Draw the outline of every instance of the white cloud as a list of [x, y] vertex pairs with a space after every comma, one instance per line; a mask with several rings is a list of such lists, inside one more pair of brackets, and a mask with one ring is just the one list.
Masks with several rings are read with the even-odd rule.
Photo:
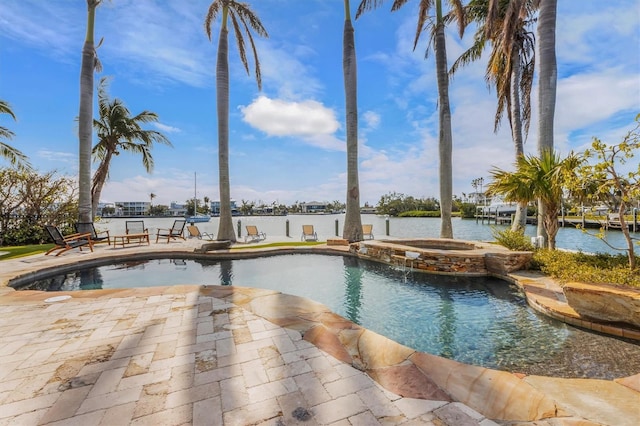
[[38, 157], [46, 159], [51, 161], [63, 163], [76, 163], [78, 158], [77, 154], [73, 153], [65, 152], [61, 152], [45, 150], [41, 150], [37, 152]]
[[640, 82], [637, 75], [624, 74], [618, 70], [611, 69], [604, 72], [577, 74], [559, 81], [558, 87], [556, 112], [558, 118], [557, 122], [560, 129], [570, 129], [581, 128], [597, 121], [605, 120], [620, 111], [637, 109], [640, 96]]
[[275, 90], [279, 98], [290, 100], [298, 100], [317, 96], [323, 89], [323, 84], [316, 78], [312, 76], [314, 70], [303, 61], [308, 60], [309, 48], [305, 46], [296, 46], [288, 48], [275, 48], [269, 43], [262, 42], [258, 45], [262, 74], [265, 90]]
[[155, 122], [157, 123], [153, 123], [153, 127], [154, 126], [158, 129], [163, 132], [170, 133], [174, 133], [181, 132], [181, 129], [171, 126]]
[[4, 36], [17, 40], [35, 47], [55, 56], [65, 56], [73, 52], [79, 54], [77, 40], [83, 40], [83, 29], [76, 24], [81, 15], [75, 12], [74, 8], [59, 4], [52, 4], [48, 2], [21, 0], [3, 0], [0, 6], [0, 29]]
[[284, 136], [315, 137], [336, 133], [340, 126], [334, 111], [315, 101], [290, 102], [278, 99], [271, 99], [261, 95], [249, 105], [240, 107], [245, 122], [271, 136]]
[[369, 129], [375, 129], [379, 126], [381, 119], [381, 115], [373, 111], [366, 111], [362, 114], [362, 118]]
[[126, 6], [105, 3], [98, 9], [96, 17], [96, 38], [100, 38], [104, 33], [105, 42], [99, 54], [112, 61], [117, 61], [141, 82], [155, 84], [164, 80], [174, 81], [197, 87], [202, 87], [212, 82], [216, 47], [209, 42], [203, 28], [204, 14], [198, 7], [185, 7], [184, 2], [173, 0], [161, 0], [133, 1], [129, 0]]

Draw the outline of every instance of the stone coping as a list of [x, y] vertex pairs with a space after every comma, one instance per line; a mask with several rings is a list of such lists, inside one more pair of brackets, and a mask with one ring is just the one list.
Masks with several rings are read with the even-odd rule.
[[[336, 358], [366, 372], [387, 389], [405, 397], [435, 400], [451, 400], [461, 402], [492, 419], [513, 422], [525, 422], [533, 425], [582, 424], [636, 425], [640, 419], [640, 374], [615, 380], [565, 379], [537, 376], [527, 376], [463, 364], [455, 361], [416, 351], [361, 327], [333, 313], [325, 306], [307, 299], [272, 291], [238, 287], [204, 286], [199, 288], [201, 293], [228, 300], [280, 326], [300, 331], [305, 339]], [[71, 255], [55, 259], [38, 255], [16, 261], [4, 261], [0, 277], [0, 303], [32, 303], [51, 296], [51, 293], [36, 291], [18, 292], [5, 286], [10, 279], [39, 269], [63, 264], [76, 266], [85, 261], [103, 260], [110, 257], [107, 252], [99, 251], [85, 255]], [[506, 278], [523, 287], [530, 305], [542, 312], [568, 322], [575, 320], [583, 321], [562, 299], [562, 291], [556, 282], [542, 275], [524, 271], [509, 274]], [[260, 256], [304, 251], [322, 253], [347, 254], [347, 246], [315, 247], [255, 249], [245, 251], [225, 250], [211, 253], [216, 256], [235, 257]], [[119, 290], [97, 290], [73, 292], [73, 299], [108, 297], [118, 292], [146, 295], [165, 292], [186, 291], [185, 286]], [[189, 252], [177, 250], [139, 250], [127, 248], [119, 251], [119, 257], [126, 251], [129, 255], [147, 257], [151, 254], [184, 256]], [[603, 326], [599, 331], [608, 332]]]

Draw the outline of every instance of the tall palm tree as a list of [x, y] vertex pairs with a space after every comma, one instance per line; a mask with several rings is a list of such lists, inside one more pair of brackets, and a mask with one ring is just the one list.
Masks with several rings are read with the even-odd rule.
[[99, 70], [100, 66], [97, 56], [94, 40], [95, 11], [102, 0], [87, 0], [87, 27], [85, 40], [82, 51], [82, 56], [80, 80], [79, 132], [79, 212], [78, 221], [82, 223], [93, 222], [93, 214], [91, 192], [91, 164], [92, 142], [93, 102], [94, 80], [94, 70]]
[[[424, 29], [431, 24], [431, 38], [434, 46], [438, 92], [439, 130], [439, 170], [440, 192], [441, 223], [440, 238], [453, 238], [453, 231], [451, 218], [452, 214], [453, 187], [452, 154], [452, 140], [451, 117], [448, 86], [449, 80], [446, 52], [445, 31], [445, 23], [442, 6], [442, 0], [419, 0], [418, 18], [414, 43], [414, 50]], [[458, 19], [460, 36], [462, 36], [464, 29], [464, 10], [460, 0], [447, 0]], [[357, 19], [364, 12], [382, 4], [384, 0], [361, 0], [356, 16]], [[391, 11], [396, 11], [410, 0], [393, 0]], [[429, 24], [429, 12], [432, 7], [435, 8], [435, 23]]]
[[[557, 0], [536, 0], [539, 8], [539, 17], [537, 30], [539, 47], [538, 48], [539, 61], [538, 104], [539, 110], [538, 133], [538, 151], [541, 156], [544, 151], [554, 150], [554, 120], [557, 80], [557, 67], [555, 47]], [[538, 215], [545, 215], [545, 206], [543, 200], [538, 200]], [[545, 234], [545, 229], [538, 220], [537, 236], [549, 237]]]
[[[531, 114], [530, 94], [532, 86], [535, 62], [535, 40], [533, 35], [527, 28], [532, 21], [534, 0], [473, 0], [465, 7], [467, 20], [466, 25], [474, 22], [478, 25], [473, 45], [454, 62], [450, 73], [455, 73], [459, 67], [479, 59], [487, 42], [491, 42], [491, 50], [485, 73], [487, 84], [495, 86], [498, 103], [494, 121], [494, 132], [498, 131], [504, 113], [506, 109], [514, 144], [516, 159], [524, 153], [524, 136], [528, 133]], [[527, 203], [519, 203], [512, 226], [512, 230], [523, 229], [526, 223]]]
[[343, 35], [343, 70], [345, 91], [346, 109], [347, 168], [347, 179], [346, 212], [343, 231], [343, 238], [351, 242], [361, 241], [363, 238], [360, 208], [358, 167], [358, 119], [357, 96], [357, 66], [354, 33], [354, 29], [352, 24], [349, 0], [344, 0], [345, 16]]
[[218, 128], [218, 149], [220, 208], [219, 226], [217, 236], [218, 240], [236, 241], [236, 237], [233, 227], [231, 207], [229, 168], [229, 84], [228, 49], [228, 31], [227, 22], [230, 18], [236, 39], [238, 49], [243, 65], [249, 75], [249, 69], [245, 49], [244, 32], [249, 40], [253, 53], [255, 65], [255, 75], [259, 90], [261, 90], [261, 74], [259, 61], [255, 44], [250, 29], [256, 32], [259, 36], [268, 37], [268, 33], [257, 16], [246, 3], [233, 0], [214, 0], [209, 7], [205, 22], [205, 27], [207, 35], [211, 41], [211, 27], [214, 20], [221, 14], [221, 24], [218, 45], [216, 71], [216, 93]]
[[[1, 141], [0, 142], [0, 156], [8, 160], [13, 165], [22, 166], [27, 168], [31, 167], [27, 159], [27, 156], [17, 149]], [[8, 114], [16, 121], [16, 117], [9, 104], [5, 101], [0, 100], [0, 114]], [[0, 138], [11, 140], [15, 134], [7, 128], [0, 126]]]
[[151, 153], [154, 142], [172, 146], [171, 142], [160, 132], [142, 129], [141, 124], [145, 123], [158, 122], [158, 115], [149, 111], [145, 111], [133, 116], [120, 99], [110, 99], [106, 90], [108, 79], [103, 77], [100, 81], [98, 89], [98, 104], [100, 118], [93, 123], [99, 140], [93, 150], [94, 157], [99, 161], [99, 165], [94, 175], [91, 189], [92, 203], [92, 211], [96, 212], [103, 187], [108, 178], [110, 165], [114, 155], [118, 156], [122, 150], [142, 155], [142, 163], [148, 173], [152, 172], [154, 163]]
[[516, 162], [516, 170], [512, 172], [495, 168], [490, 172], [493, 179], [488, 188], [489, 193], [502, 195], [506, 201], [524, 202], [540, 199], [546, 206], [545, 215], [541, 218], [542, 224], [548, 236], [546, 244], [549, 249], [555, 249], [556, 243], [556, 237], [559, 227], [558, 216], [561, 210], [563, 191], [568, 188], [570, 182], [577, 179], [575, 170], [581, 164], [582, 159], [572, 153], [562, 160], [554, 151], [544, 151], [538, 156], [519, 156]]

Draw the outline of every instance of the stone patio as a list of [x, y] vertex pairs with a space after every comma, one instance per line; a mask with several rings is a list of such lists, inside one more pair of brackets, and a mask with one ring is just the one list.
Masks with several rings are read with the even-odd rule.
[[[489, 425], [493, 424], [566, 425], [635, 425], [640, 423], [640, 374], [611, 381], [524, 376], [467, 365], [412, 350], [346, 320], [314, 301], [271, 291], [238, 287], [187, 286], [53, 293], [7, 289], [8, 279], [37, 269], [144, 252], [191, 253], [203, 242], [190, 241], [120, 249], [99, 245], [94, 253], [71, 251], [57, 258], [40, 255], [0, 263], [0, 425], [77, 424], [177, 424], [279, 425], [312, 424], [351, 425]], [[529, 299], [543, 309], [568, 318], [574, 315], [561, 298], [562, 290], [548, 278], [526, 272], [511, 274], [510, 279], [523, 281]], [[347, 251], [346, 246], [319, 246], [276, 250]], [[64, 294], [71, 298], [46, 300]], [[213, 254], [228, 255], [229, 249]]]

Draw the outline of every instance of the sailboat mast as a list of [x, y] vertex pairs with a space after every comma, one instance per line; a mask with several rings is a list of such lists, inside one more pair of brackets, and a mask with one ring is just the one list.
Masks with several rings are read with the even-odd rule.
[[197, 215], [197, 174], [198, 173], [194, 172], [194, 216]]

